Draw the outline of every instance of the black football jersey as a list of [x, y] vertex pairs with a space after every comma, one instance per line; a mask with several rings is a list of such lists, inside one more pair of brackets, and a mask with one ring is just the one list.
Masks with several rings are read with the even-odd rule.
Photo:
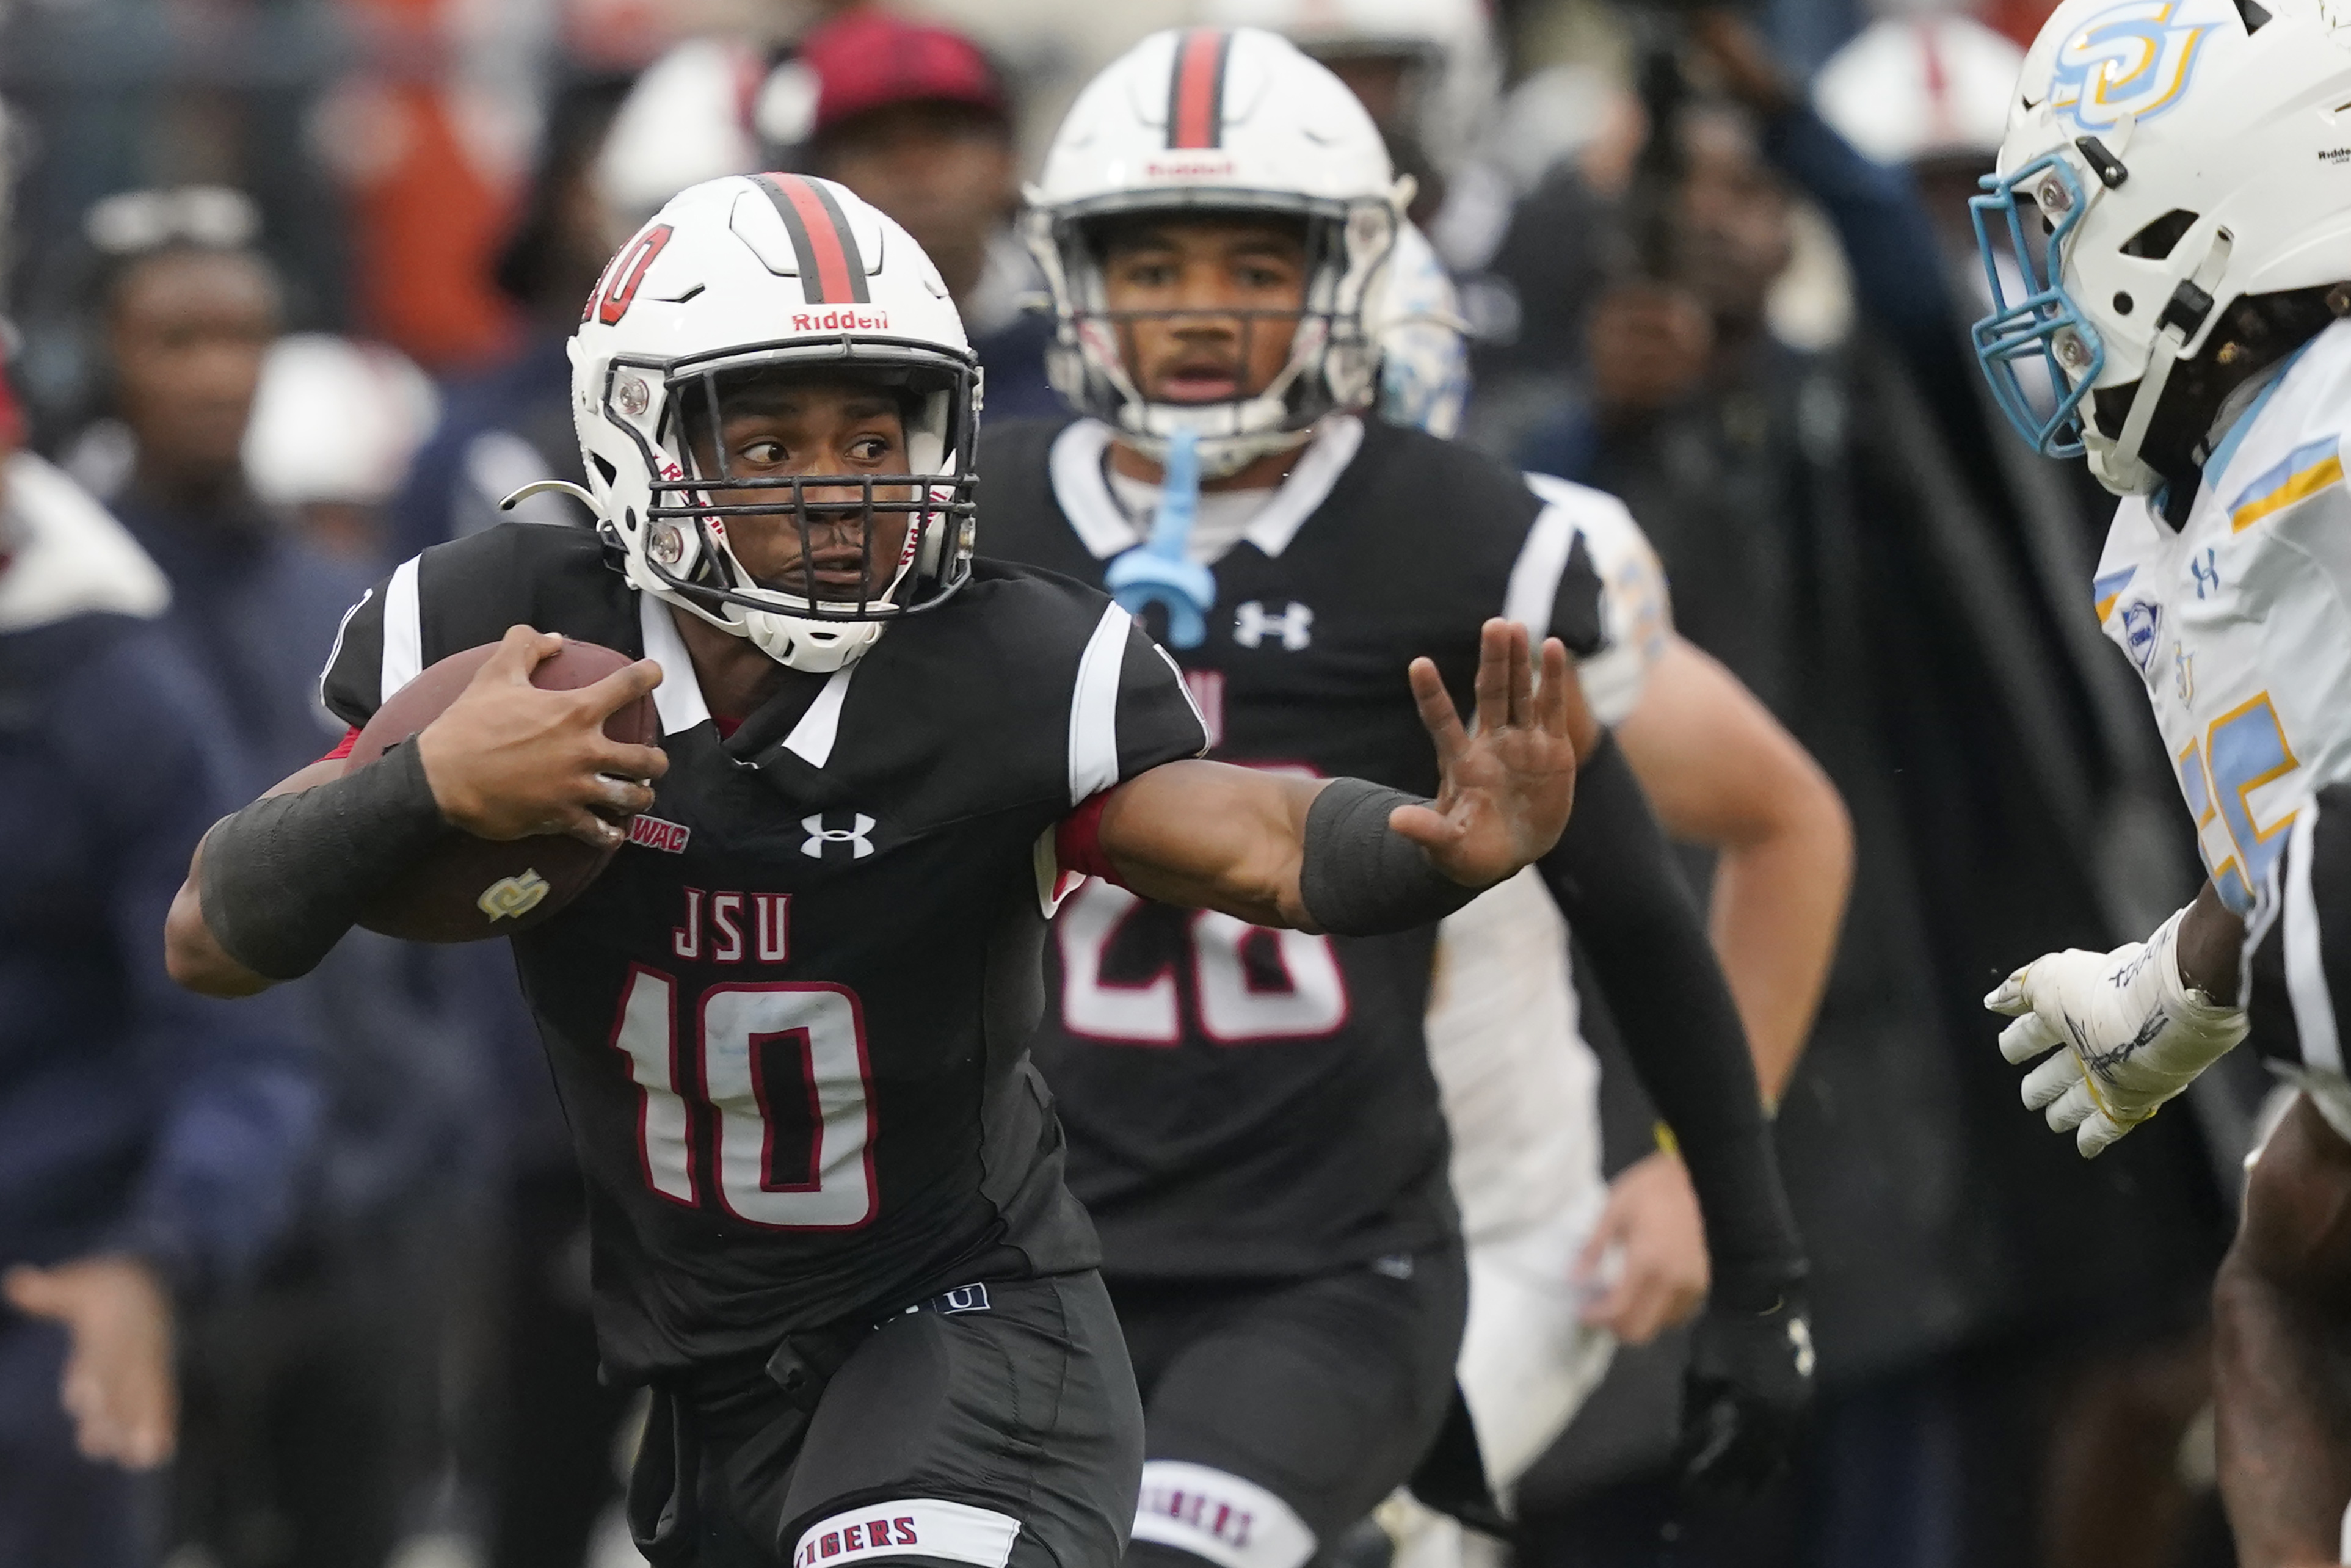
[[2344, 1019], [2351, 1010], [2351, 782], [2322, 787], [2292, 814], [2284, 853], [2273, 857], [2248, 919], [2244, 953], [2251, 1027], [2248, 1040], [2270, 1070], [2304, 1091], [2339, 1134], [2351, 1141], [2351, 1084], [2343, 1041]]
[[[1088, 882], [1061, 907], [1048, 950], [1049, 1012], [1036, 1048], [1070, 1137], [1070, 1179], [1101, 1231], [1106, 1271], [1138, 1277], [1279, 1277], [1310, 1273], [1433, 1244], [1457, 1227], [1447, 1179], [1447, 1137], [1423, 1035], [1436, 930], [1351, 939], [1257, 928], [1227, 915], [1153, 905], [1105, 883]], [[1483, 621], [1501, 613], [1559, 635], [1578, 656], [1599, 649], [1603, 589], [1567, 505], [1547, 505], [1519, 475], [1474, 452], [1415, 431], [1345, 416], [1330, 422], [1237, 545], [1213, 566], [1219, 592], [1202, 646], [1170, 652], [1182, 666], [1222, 761], [1326, 776], [1352, 775], [1426, 795], [1438, 785], [1434, 748], [1419, 721], [1405, 672], [1415, 655], [1433, 658], [1467, 719]], [[981, 549], [1099, 584], [1110, 559], [1142, 538], [1105, 480], [1106, 427], [1086, 422], [994, 426], [982, 439]]]
[[1097, 1259], [1092, 1229], [1063, 1186], [1061, 1134], [1026, 1049], [1038, 1016], [1051, 831], [1076, 802], [1157, 763], [1198, 753], [1204, 729], [1172, 666], [1126, 615], [1094, 591], [1040, 571], [987, 564], [948, 605], [892, 625], [860, 662], [829, 677], [798, 676], [726, 737], [706, 712], [670, 610], [627, 586], [606, 546], [586, 532], [514, 524], [430, 549], [402, 566], [351, 612], [323, 680], [327, 706], [355, 725], [425, 665], [525, 623], [663, 662], [656, 700], [669, 769], [608, 869], [573, 904], [513, 941], [590, 1191], [597, 1319], [605, 1362], [624, 1379], [770, 1347], [782, 1333], [911, 1301], [964, 1281], [1086, 1268]]

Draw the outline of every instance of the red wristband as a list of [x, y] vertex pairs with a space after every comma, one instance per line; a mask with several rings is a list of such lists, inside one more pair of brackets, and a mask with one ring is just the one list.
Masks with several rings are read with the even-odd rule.
[[1105, 789], [1088, 798], [1056, 827], [1055, 852], [1058, 866], [1066, 874], [1098, 877], [1118, 885], [1124, 885], [1099, 840], [1101, 819], [1111, 792]]

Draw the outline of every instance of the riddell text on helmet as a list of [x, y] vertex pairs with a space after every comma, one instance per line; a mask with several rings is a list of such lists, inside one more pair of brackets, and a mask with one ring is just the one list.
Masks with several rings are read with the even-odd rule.
[[831, 309], [795, 313], [791, 319], [791, 329], [796, 331], [855, 330], [888, 330], [890, 324], [888, 313], [883, 310]]

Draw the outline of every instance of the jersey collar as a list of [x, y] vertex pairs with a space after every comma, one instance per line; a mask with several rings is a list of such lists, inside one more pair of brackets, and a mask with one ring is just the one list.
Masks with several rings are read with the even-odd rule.
[[[666, 604], [639, 590], [640, 624], [645, 655], [662, 664], [664, 678], [653, 695], [664, 736], [690, 730], [711, 718], [688, 652]], [[847, 688], [861, 661], [852, 663], [831, 674], [782, 745], [814, 768], [825, 768], [834, 748]]]
[[[1143, 541], [1143, 535], [1127, 517], [1111, 490], [1102, 465], [1114, 432], [1099, 420], [1081, 419], [1066, 427], [1053, 442], [1049, 456], [1049, 476], [1055, 499], [1081, 543], [1098, 559], [1106, 559]], [[1306, 519], [1322, 505], [1361, 447], [1364, 435], [1363, 421], [1354, 414], [1338, 414], [1322, 419], [1290, 476], [1246, 529], [1243, 538], [1270, 558], [1280, 558]]]
[[665, 603], [639, 590], [640, 623], [645, 655], [661, 664], [664, 677], [653, 695], [664, 735], [678, 734], [709, 720], [710, 716], [687, 650]]

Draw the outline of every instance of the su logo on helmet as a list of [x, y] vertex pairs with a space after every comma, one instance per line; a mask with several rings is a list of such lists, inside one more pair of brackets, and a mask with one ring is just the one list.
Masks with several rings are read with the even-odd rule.
[[2166, 110], [2183, 99], [2198, 62], [2200, 44], [2217, 24], [2177, 19], [2187, 6], [2183, 0], [2130, 0], [2090, 16], [2058, 49], [2049, 93], [2050, 107], [2086, 131], [2108, 131], [2126, 112], [2144, 121]]

